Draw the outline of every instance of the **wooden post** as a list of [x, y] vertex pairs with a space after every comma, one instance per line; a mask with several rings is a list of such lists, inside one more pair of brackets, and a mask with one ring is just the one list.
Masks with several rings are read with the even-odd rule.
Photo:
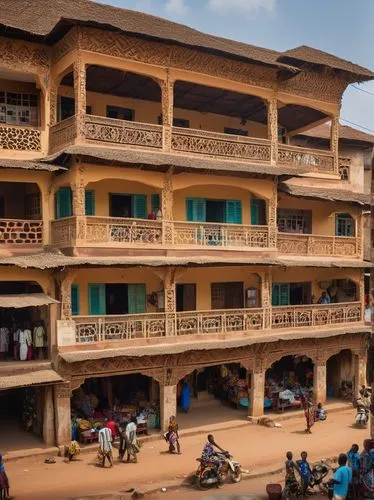
[[75, 107], [75, 112], [77, 120], [77, 139], [83, 141], [84, 139], [84, 122], [86, 111], [86, 67], [82, 57], [82, 54], [80, 50], [78, 50], [77, 56], [73, 66], [74, 85]]
[[278, 105], [276, 97], [272, 97], [267, 104], [268, 115], [267, 116], [268, 134], [268, 138], [271, 142], [271, 164], [276, 166], [278, 159]]
[[330, 148], [333, 155], [333, 172], [338, 175], [339, 175], [339, 115], [333, 115], [331, 122], [331, 133]]
[[172, 128], [173, 124], [173, 117], [174, 95], [174, 82], [170, 78], [169, 73], [167, 73], [166, 79], [159, 82], [161, 87], [162, 113], [163, 135], [163, 150], [167, 152], [171, 151]]

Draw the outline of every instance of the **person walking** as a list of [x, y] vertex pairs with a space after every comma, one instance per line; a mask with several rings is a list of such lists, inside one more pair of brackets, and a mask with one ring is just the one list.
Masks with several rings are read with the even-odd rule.
[[105, 427], [100, 430], [98, 434], [99, 444], [99, 449], [98, 456], [101, 463], [102, 467], [105, 467], [105, 463], [106, 459], [107, 459], [111, 468], [113, 466], [112, 455], [112, 434], [110, 428]]
[[307, 453], [308, 452], [304, 451], [301, 454], [301, 459], [300, 459], [296, 461], [301, 479], [301, 484], [303, 492], [303, 495], [306, 496], [307, 495], [308, 487], [309, 485], [312, 472], [311, 469], [309, 462], [307, 460]]
[[172, 453], [176, 453], [181, 454], [178, 431], [178, 425], [176, 421], [176, 416], [171, 416], [169, 422], [168, 431], [164, 436], [166, 441], [169, 445], [169, 452]]
[[126, 440], [127, 462], [133, 461], [133, 463], [137, 463], [137, 455], [140, 450], [137, 440], [136, 434], [137, 428], [136, 422], [137, 422], [134, 416], [128, 424], [127, 424], [125, 432]]
[[12, 497], [10, 497], [9, 488], [10, 490], [9, 481], [7, 475], [5, 471], [5, 467], [3, 461], [2, 455], [0, 453], [0, 499], [4, 498], [4, 499], [8, 500]]
[[308, 398], [304, 398], [303, 403], [304, 409], [304, 413], [306, 418], [306, 422], [307, 428], [306, 426], [305, 432], [311, 434], [311, 428], [314, 424], [315, 422], [315, 417], [316, 413], [314, 404]]

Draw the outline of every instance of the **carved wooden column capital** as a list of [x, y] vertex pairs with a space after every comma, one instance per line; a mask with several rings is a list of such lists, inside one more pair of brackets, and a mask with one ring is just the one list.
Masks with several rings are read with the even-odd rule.
[[268, 116], [267, 114], [268, 120], [268, 137], [271, 142], [271, 161], [272, 165], [276, 165], [278, 158], [278, 103], [276, 98], [273, 97], [268, 100], [267, 104]]
[[331, 121], [331, 143], [330, 148], [333, 154], [333, 169], [335, 174], [339, 175], [339, 117], [338, 115], [334, 115]]

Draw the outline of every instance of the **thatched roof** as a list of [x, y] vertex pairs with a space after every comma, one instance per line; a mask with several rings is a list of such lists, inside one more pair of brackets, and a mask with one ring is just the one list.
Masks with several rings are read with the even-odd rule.
[[0, 159], [0, 168], [24, 169], [29, 170], [42, 170], [52, 172], [62, 170], [66, 170], [66, 168], [58, 165], [54, 165], [47, 162], [41, 162], [37, 160], [30, 161], [26, 161], [9, 159]]
[[[339, 139], [345, 141], [364, 142], [371, 146], [374, 145], [374, 135], [366, 133], [352, 127], [344, 125], [339, 125]], [[330, 126], [327, 124], [323, 124], [306, 131], [305, 131], [300, 134], [301, 136], [305, 136], [324, 139], [330, 140], [331, 130]]]
[[169, 343], [163, 338], [163, 344], [131, 347], [117, 347], [115, 348], [105, 347], [105, 349], [95, 348], [88, 349], [84, 345], [84, 349], [67, 352], [59, 352], [59, 357], [69, 363], [81, 362], [89, 360], [93, 360], [126, 356], [129, 357], [139, 357], [141, 356], [178, 354], [190, 350], [202, 350], [236, 348], [263, 343], [313, 338], [325, 338], [348, 334], [366, 333], [370, 331], [370, 327], [366, 326], [356, 327], [345, 327], [340, 325], [337, 329], [331, 329], [319, 331], [312, 329], [293, 329], [292, 331], [271, 333], [264, 335], [262, 331], [258, 337], [252, 334], [238, 338], [227, 338], [224, 340], [207, 340], [203, 336], [194, 336], [193, 340], [181, 342], [181, 337], [178, 338], [178, 343]]
[[278, 61], [282, 61], [289, 64], [298, 65], [301, 63], [309, 63], [314, 65], [323, 66], [333, 69], [342, 71], [362, 76], [365, 79], [373, 79], [373, 72], [363, 67], [346, 60], [344, 60], [332, 54], [304, 45], [284, 52], [279, 56]]
[[37, 385], [58, 383], [64, 381], [58, 373], [51, 369], [43, 369], [45, 370], [40, 370], [23, 373], [8, 375], [1, 375], [0, 380], [0, 390], [2, 390], [20, 387], [34, 386]]
[[14, 308], [37, 307], [47, 305], [56, 304], [60, 302], [43, 293], [24, 293], [22, 294], [18, 294], [0, 295], [0, 308]]
[[279, 185], [279, 190], [284, 192], [292, 196], [313, 199], [320, 199], [326, 201], [333, 201], [353, 203], [363, 206], [371, 206], [371, 197], [372, 196], [341, 189], [317, 188], [310, 186], [301, 186], [292, 184], [288, 182], [281, 182]]
[[198, 155], [190, 156], [183, 154], [133, 150], [103, 147], [85, 146], [77, 145], [68, 147], [61, 151], [44, 159], [42, 161], [59, 163], [65, 160], [66, 156], [77, 155], [84, 157], [89, 161], [102, 161], [106, 164], [110, 162], [120, 165], [128, 165], [166, 168], [173, 166], [182, 169], [190, 169], [208, 172], [213, 172], [268, 175], [273, 176], [290, 175], [294, 176], [307, 173], [308, 169], [302, 168], [282, 167], [251, 163], [247, 161], [235, 161], [226, 159], [208, 158], [203, 158]]
[[223, 265], [227, 266], [250, 265], [265, 265], [283, 267], [303, 266], [301, 267], [356, 268], [372, 267], [372, 263], [353, 259], [324, 258], [294, 257], [290, 258], [278, 257], [251, 257], [238, 255], [234, 257], [209, 255], [209, 250], [207, 250], [208, 255], [204, 255], [204, 250], [200, 249], [202, 256], [165, 257], [161, 256], [156, 257], [138, 256], [106, 256], [102, 257], [90, 256], [82, 256], [76, 257], [64, 255], [61, 251], [48, 250], [28, 255], [18, 255], [0, 258], [0, 266], [16, 266], [21, 268], [52, 269], [67, 267], [104, 267], [108, 266], [115, 267], [131, 267], [148, 266], [152, 267], [173, 266], [206, 266]]
[[[319, 64], [355, 75], [358, 81], [374, 78], [374, 73], [367, 69], [321, 51], [307, 47], [300, 47], [284, 53], [279, 52], [206, 34], [186, 26], [150, 15], [125, 9], [118, 8], [86, 0], [16, 0], [1, 0], [1, 16], [2, 34], [9, 36], [24, 36], [43, 42], [47, 41], [51, 42], [59, 38], [74, 24], [93, 26], [118, 31], [127, 34], [166, 41], [196, 48], [200, 50], [224, 54], [233, 57], [281, 68], [287, 67], [286, 61], [291, 58], [298, 65], [298, 61], [304, 61]], [[294, 66], [295, 71], [299, 70]]]

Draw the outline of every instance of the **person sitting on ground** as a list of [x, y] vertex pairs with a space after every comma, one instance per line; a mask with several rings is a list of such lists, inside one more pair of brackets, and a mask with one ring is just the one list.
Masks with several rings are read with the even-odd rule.
[[292, 489], [297, 482], [295, 473], [295, 469], [300, 475], [300, 473], [299, 469], [297, 465], [293, 460], [293, 455], [291, 451], [288, 451], [286, 455], [285, 467], [286, 471], [285, 478], [285, 484], [286, 488]]
[[335, 472], [332, 481], [333, 485], [334, 500], [345, 500], [348, 494], [349, 486], [352, 480], [352, 472], [351, 468], [347, 466], [348, 456], [343, 453], [339, 455], [338, 461], [339, 467]]
[[354, 499], [358, 497], [359, 490], [360, 474], [360, 461], [359, 444], [352, 444], [351, 449], [347, 452], [348, 461], [348, 465], [352, 471], [352, 483], [353, 487]]
[[0, 498], [3, 498], [7, 500], [11, 498], [9, 492], [9, 482], [5, 469], [2, 456], [0, 453]]
[[111, 468], [113, 466], [112, 457], [112, 436], [111, 431], [108, 427], [104, 427], [98, 432], [99, 446], [98, 457], [101, 462], [103, 468], [105, 465], [105, 460], [107, 459]]
[[79, 444], [76, 440], [72, 440], [74, 441], [71, 441], [70, 445], [64, 447], [64, 455], [67, 459], [68, 457], [69, 462], [73, 460], [80, 452], [80, 448]]
[[322, 421], [323, 421], [327, 419], [327, 413], [325, 409], [323, 408], [321, 403], [318, 403], [316, 411], [316, 416], [317, 420]]
[[307, 460], [307, 453], [308, 452], [304, 451], [301, 454], [301, 459], [297, 460], [296, 463], [297, 464], [301, 479], [301, 483], [303, 492], [303, 495], [306, 496], [308, 489], [312, 472], [311, 468], [308, 461]]
[[318, 300], [318, 304], [330, 304], [331, 302], [331, 300], [327, 292], [322, 292], [321, 296]]
[[203, 449], [202, 453], [201, 458], [204, 463], [208, 463], [216, 465], [217, 470], [217, 475], [219, 482], [221, 479], [221, 469], [225, 459], [220, 458], [214, 448], [216, 448], [224, 454], [226, 455], [228, 453], [224, 450], [216, 443], [212, 434], [209, 434], [207, 437], [208, 440]]

